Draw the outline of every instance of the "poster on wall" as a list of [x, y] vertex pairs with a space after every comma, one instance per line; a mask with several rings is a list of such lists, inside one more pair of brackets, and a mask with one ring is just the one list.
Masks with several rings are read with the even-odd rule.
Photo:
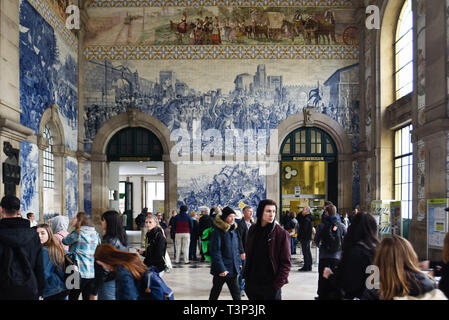
[[402, 202], [400, 201], [392, 201], [390, 205], [391, 228], [391, 234], [396, 235], [403, 236], [403, 224], [401, 208]]
[[164, 200], [153, 200], [153, 212], [154, 214], [158, 212], [164, 213]]
[[391, 228], [390, 215], [390, 209], [391, 201], [380, 200], [376, 200], [371, 202], [371, 212], [377, 222], [378, 226], [378, 230], [379, 238], [382, 239], [390, 235], [391, 235], [390, 228]]
[[444, 241], [445, 235], [448, 231], [448, 213], [444, 210], [449, 204], [449, 199], [431, 199], [427, 201], [427, 206], [428, 218], [427, 222], [428, 230], [428, 248], [441, 249], [443, 248]]

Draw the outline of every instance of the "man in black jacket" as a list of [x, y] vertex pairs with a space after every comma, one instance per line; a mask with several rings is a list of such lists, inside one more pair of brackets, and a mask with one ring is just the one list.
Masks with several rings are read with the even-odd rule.
[[310, 246], [312, 238], [313, 218], [310, 212], [310, 207], [305, 206], [302, 211], [302, 218], [300, 219], [301, 223], [299, 224], [298, 235], [298, 239], [301, 243], [301, 247], [304, 259], [304, 264], [302, 268], [298, 269], [298, 271], [312, 271], [312, 256]]
[[[238, 223], [237, 232], [239, 239], [239, 250], [241, 258], [242, 268], [243, 271], [245, 264], [246, 259], [245, 248], [246, 242], [249, 229], [254, 223], [253, 219], [253, 211], [252, 207], [248, 206], [243, 208], [243, 219]], [[244, 294], [244, 285], [245, 283], [241, 273], [239, 276], [239, 283], [242, 295]]]
[[0, 300], [36, 300], [43, 295], [44, 281], [44, 273], [42, 251], [42, 246], [37, 233], [34, 229], [30, 229], [30, 221], [18, 217], [20, 210], [20, 200], [14, 196], [4, 196], [0, 203], [2, 220], [0, 220], [0, 261], [2, 262], [0, 266]]

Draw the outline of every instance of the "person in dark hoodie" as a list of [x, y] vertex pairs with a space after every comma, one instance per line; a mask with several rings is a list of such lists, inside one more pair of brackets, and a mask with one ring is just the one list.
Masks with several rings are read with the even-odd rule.
[[232, 296], [233, 300], [241, 300], [240, 289], [238, 283], [238, 277], [241, 265], [240, 263], [239, 244], [238, 236], [236, 231], [237, 225], [235, 222], [235, 211], [229, 207], [224, 207], [221, 215], [217, 215], [214, 220], [215, 226], [214, 230], [211, 235], [210, 242], [211, 266], [210, 272], [213, 276], [213, 286], [210, 293], [209, 300], [217, 300], [221, 292], [224, 283], [226, 283]]
[[288, 283], [288, 277], [291, 266], [290, 237], [288, 233], [279, 225], [275, 219], [277, 208], [277, 204], [272, 200], [267, 199], [260, 202], [257, 209], [257, 222], [249, 230], [246, 245], [246, 262], [243, 274], [245, 281], [245, 292], [249, 300], [281, 300], [281, 288]]
[[360, 299], [366, 288], [366, 279], [370, 276], [366, 272], [368, 266], [372, 265], [379, 242], [377, 235], [377, 223], [373, 216], [365, 212], [361, 212], [354, 216], [353, 220], [344, 239], [342, 246], [342, 258], [336, 269], [335, 275], [330, 268], [325, 267], [323, 277], [330, 280], [330, 284], [334, 289], [333, 299], [339, 299], [352, 300], [355, 298]]
[[331, 293], [333, 293], [332, 288], [329, 283], [328, 279], [323, 278], [323, 272], [325, 267], [328, 267], [333, 273], [341, 258], [343, 239], [347, 231], [346, 227], [340, 222], [338, 220], [336, 216], [336, 207], [331, 204], [326, 207], [325, 214], [326, 215], [323, 220], [317, 227], [314, 241], [318, 248], [319, 246], [319, 263], [318, 270], [319, 274], [318, 283], [318, 291], [317, 289], [318, 297], [315, 299], [324, 300], [332, 299]]
[[367, 289], [361, 299], [376, 300], [376, 299], [385, 300], [413, 300], [417, 299], [428, 300], [444, 300], [445, 296], [442, 292], [436, 289], [436, 284], [434, 280], [420, 270], [419, 266], [418, 257], [409, 241], [397, 235], [393, 235], [390, 237], [383, 239], [377, 251], [373, 264], [379, 268], [379, 289]]
[[[0, 221], [0, 261], [2, 261], [0, 268], [0, 300], [36, 300], [42, 297], [45, 284], [42, 248], [39, 237], [35, 229], [30, 229], [30, 221], [26, 219], [18, 218], [18, 214], [20, 214], [20, 200], [14, 196], [10, 195], [2, 198], [0, 203], [2, 219]], [[30, 270], [25, 270], [26, 267], [17, 267], [24, 265], [18, 262], [20, 258], [25, 258], [29, 263], [31, 270], [30, 277], [17, 277]], [[22, 281], [27, 278], [29, 281]]]
[[305, 206], [301, 213], [302, 218], [300, 219], [301, 223], [299, 224], [298, 233], [298, 239], [301, 243], [301, 247], [304, 258], [304, 264], [302, 268], [297, 271], [312, 271], [312, 257], [311, 250], [310, 246], [312, 238], [313, 222], [313, 218], [310, 212], [310, 207]]
[[181, 253], [182, 251], [184, 255], [184, 263], [189, 265], [189, 255], [190, 237], [190, 233], [193, 228], [193, 222], [191, 218], [188, 213], [187, 214], [188, 209], [186, 205], [182, 205], [180, 208], [180, 213], [173, 218], [173, 224], [175, 232], [175, 240], [177, 249], [175, 262], [179, 265]]

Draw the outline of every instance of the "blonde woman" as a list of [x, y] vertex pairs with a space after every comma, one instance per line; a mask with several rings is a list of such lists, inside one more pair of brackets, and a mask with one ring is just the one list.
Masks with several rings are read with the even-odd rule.
[[380, 281], [379, 298], [385, 300], [408, 299], [431, 299], [439, 294], [435, 292], [436, 284], [434, 280], [420, 270], [419, 266], [418, 257], [409, 241], [397, 235], [393, 235], [392, 237], [386, 238], [382, 241], [378, 249], [373, 263], [379, 268], [380, 274]]
[[156, 215], [151, 215], [146, 218], [145, 222], [145, 226], [148, 231], [146, 235], [145, 247], [145, 251], [139, 250], [140, 254], [145, 257], [144, 264], [149, 267], [154, 267], [157, 273], [159, 273], [165, 270], [166, 266], [164, 258], [166, 252], [167, 242], [163, 231], [159, 224], [159, 221]]
[[68, 295], [68, 291], [65, 285], [64, 278], [65, 266], [64, 262], [65, 253], [62, 247], [53, 235], [52, 229], [46, 224], [39, 224], [36, 229], [41, 243], [43, 247], [42, 253], [44, 269], [44, 274], [45, 284], [43, 292], [43, 300], [65, 300]]

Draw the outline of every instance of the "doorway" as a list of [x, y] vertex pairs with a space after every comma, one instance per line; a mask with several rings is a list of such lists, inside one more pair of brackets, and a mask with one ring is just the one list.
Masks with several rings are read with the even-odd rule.
[[[109, 207], [127, 215], [127, 229], [132, 231], [134, 218], [154, 200], [161, 201], [160, 197], [156, 199], [149, 199], [149, 194], [147, 188], [149, 182], [153, 181], [162, 182], [162, 190], [164, 190], [164, 163], [162, 160], [162, 146], [158, 138], [150, 131], [144, 128], [137, 127], [133, 128], [125, 128], [115, 134], [110, 140], [107, 146], [106, 152], [108, 164], [110, 197], [109, 198]], [[160, 211], [165, 212], [164, 199], [162, 196], [162, 202], [158, 202]], [[158, 185], [158, 191], [164, 195], [164, 192], [160, 192], [161, 186]]]
[[338, 208], [338, 173], [337, 150], [335, 143], [331, 137], [324, 131], [318, 128], [307, 128], [303, 127], [291, 132], [284, 140], [281, 146], [280, 181], [281, 199], [280, 198], [281, 208], [283, 214], [287, 211], [292, 211], [297, 214], [301, 212], [304, 206], [309, 206], [317, 224], [321, 218], [322, 209], [325, 200], [331, 200]]

